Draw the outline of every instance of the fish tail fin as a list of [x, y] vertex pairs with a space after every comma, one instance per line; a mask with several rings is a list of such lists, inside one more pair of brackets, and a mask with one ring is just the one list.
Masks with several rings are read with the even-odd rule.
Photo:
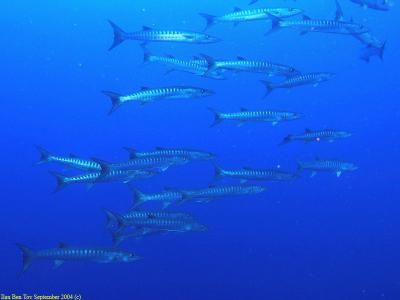
[[137, 150], [135, 148], [127, 147], [122, 148], [127, 151], [129, 156], [129, 159], [133, 159], [137, 158], [137, 154], [136, 156]]
[[214, 175], [215, 179], [217, 179], [223, 177], [223, 169], [216, 165], [214, 165]]
[[303, 162], [299, 161], [297, 161], [297, 171], [299, 172], [303, 170], [304, 169]]
[[52, 171], [50, 171], [50, 174], [54, 176], [57, 184], [55, 190], [54, 188], [54, 193], [59, 192], [61, 190], [65, 187], [67, 183], [65, 181], [66, 176], [62, 174]]
[[51, 156], [50, 152], [43, 148], [43, 147], [36, 145], [37, 150], [39, 151], [40, 157], [39, 161], [36, 162], [37, 165], [42, 164], [50, 161], [49, 160], [49, 159]]
[[279, 145], [284, 145], [292, 141], [292, 135], [288, 135], [288, 137], [287, 135]]
[[212, 108], [208, 108], [214, 115], [214, 120], [212, 124], [211, 123], [210, 127], [213, 127], [217, 125], [222, 122], [221, 114], [214, 109]]
[[110, 98], [112, 105], [112, 106], [108, 114], [110, 115], [119, 108], [122, 103], [122, 102], [120, 99], [121, 95], [117, 93], [109, 91], [102, 91], [102, 93]]
[[269, 14], [269, 17], [271, 21], [271, 26], [270, 30], [266, 33], [266, 35], [270, 35], [269, 34], [274, 32], [280, 29], [280, 24], [281, 20], [280, 18], [275, 16], [276, 15]]
[[19, 274], [22, 275], [30, 266], [31, 265], [35, 255], [35, 252], [23, 244], [17, 243], [16, 246], [20, 249], [22, 253], [23, 265], [21, 270]]
[[119, 214], [113, 212], [107, 209], [103, 208], [103, 210], [106, 215], [107, 220], [106, 227], [107, 229], [111, 229], [115, 223], [116, 226], [117, 224], [118, 229], [123, 228], [125, 225], [122, 218]]
[[143, 49], [143, 60], [144, 64], [146, 64], [150, 62], [151, 62], [151, 58], [152, 54], [149, 49], [144, 46], [142, 47]]
[[112, 242], [114, 247], [118, 247], [120, 244], [124, 239], [120, 232], [117, 231], [115, 232], [110, 233], [112, 234]]
[[204, 30], [205, 31], [207, 30], [212, 26], [216, 24], [216, 17], [212, 15], [203, 13], [198, 14], [206, 20], [206, 26]]
[[114, 34], [114, 38], [113, 43], [108, 50], [110, 51], [119, 45], [124, 41], [126, 40], [126, 32], [124, 31], [114, 23], [113, 22], [109, 20], [109, 22], [112, 27]]
[[274, 89], [272, 83], [268, 81], [262, 80], [261, 79], [261, 83], [264, 84], [265, 88], [266, 86], [266, 92], [263, 98], [265, 99], [273, 90]]
[[146, 202], [144, 193], [136, 189], [133, 190], [134, 198], [134, 202], [132, 208], [133, 209], [134, 209], [141, 205], [145, 202]]
[[207, 63], [207, 71], [205, 72], [203, 76], [211, 76], [213, 71], [215, 71], [216, 67], [215, 59], [210, 56], [205, 54], [201, 54], [201, 56]]
[[380, 59], [383, 60], [384, 58], [384, 54], [386, 47], [386, 41], [385, 41], [380, 48], [379, 55]]

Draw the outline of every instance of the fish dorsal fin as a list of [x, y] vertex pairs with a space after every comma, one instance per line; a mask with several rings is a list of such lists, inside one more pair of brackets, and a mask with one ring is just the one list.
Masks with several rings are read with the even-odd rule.
[[243, 107], [242, 107], [239, 109], [243, 112], [249, 111], [248, 110], [248, 109]]
[[253, 168], [248, 166], [243, 167], [244, 170], [253, 170]]
[[168, 58], [170, 58], [174, 59], [176, 57], [170, 54], [169, 54], [164, 55]]
[[309, 16], [305, 15], [304, 14], [302, 18], [304, 19], [302, 20], [311, 20], [311, 18]]
[[203, 60], [198, 56], [193, 56], [193, 59], [196, 60]]
[[150, 87], [144, 86], [142, 86], [140, 87], [141, 91], [145, 91], [150, 90]]
[[62, 242], [60, 242], [58, 246], [60, 248], [68, 248], [68, 245]]
[[320, 161], [321, 160], [319, 156], [315, 156], [315, 160], [318, 161]]
[[311, 129], [307, 128], [305, 129], [305, 133], [309, 133], [313, 132]]
[[236, 12], [242, 11], [242, 9], [238, 7], [234, 7], [233, 11]]
[[351, 17], [349, 21], [349, 23], [354, 23], [354, 19]]
[[147, 26], [143, 26], [142, 29], [144, 31], [151, 31], [154, 29], [152, 28]]
[[241, 61], [243, 61], [247, 60], [247, 59], [241, 56], [237, 56], [237, 59]]
[[78, 156], [72, 153], [70, 153], [69, 156], [71, 158], [78, 158]]
[[209, 184], [208, 187], [211, 188], [215, 188], [217, 186], [214, 184]]

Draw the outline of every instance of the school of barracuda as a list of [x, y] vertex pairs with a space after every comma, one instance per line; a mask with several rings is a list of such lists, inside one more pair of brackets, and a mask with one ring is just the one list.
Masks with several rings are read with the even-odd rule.
[[[208, 228], [189, 213], [177, 211], [188, 202], [206, 203], [219, 199], [262, 194], [268, 189], [263, 182], [286, 182], [299, 179], [301, 171], [308, 170], [313, 177], [318, 172], [329, 172], [338, 176], [359, 169], [355, 163], [335, 158], [316, 158], [312, 160], [297, 162], [297, 171], [285, 171], [272, 167], [267, 169], [245, 166], [235, 169], [226, 169], [215, 162], [218, 156], [205, 150], [159, 147], [150, 151], [140, 151], [134, 148], [125, 148], [128, 157], [125, 161], [113, 162], [97, 158], [83, 158], [73, 154], [65, 155], [53, 153], [37, 145], [40, 158], [36, 164], [55, 163], [78, 171], [73, 176], [51, 171], [56, 180], [56, 192], [74, 184], [84, 184], [91, 187], [99, 183], [117, 182], [125, 184], [139, 180], [148, 180], [159, 174], [195, 161], [204, 161], [214, 164], [216, 179], [230, 178], [235, 184], [215, 184], [201, 188], [166, 188], [155, 193], [148, 193], [135, 189], [131, 209], [126, 212], [116, 212], [105, 208], [106, 226], [111, 232], [112, 245], [108, 247], [75, 247], [61, 243], [58, 247], [40, 250], [34, 250], [22, 244], [17, 244], [23, 255], [22, 273], [36, 260], [52, 260], [57, 268], [67, 261], [90, 261], [99, 263], [134, 262], [141, 258], [137, 253], [118, 249], [119, 244], [130, 238], [136, 238], [170, 232], [204, 232]], [[203, 45], [224, 42], [220, 38], [204, 32], [212, 27], [230, 23], [236, 26], [244, 22], [264, 21], [271, 24], [264, 39], [271, 33], [279, 34], [280, 30], [297, 30], [301, 35], [317, 32], [321, 34], [327, 33], [353, 37], [365, 47], [359, 57], [368, 62], [374, 55], [383, 58], [386, 43], [373, 35], [370, 29], [361, 24], [345, 18], [339, 0], [331, 0], [336, 7], [335, 18], [310, 18], [303, 10], [293, 7], [277, 7], [240, 9], [236, 7], [233, 11], [217, 16], [206, 13], [199, 13], [205, 21], [205, 30], [197, 32], [183, 30], [157, 29], [144, 26], [141, 31], [127, 32], [110, 20], [114, 38], [109, 51], [126, 41], [138, 41], [144, 52], [144, 63], [157, 63], [168, 67], [167, 72], [179, 71], [211, 79], [225, 80], [230, 73], [244, 72], [259, 73], [278, 80], [263, 80], [262, 84], [266, 87], [266, 96], [276, 89], [290, 89], [307, 85], [317, 86], [322, 83], [334, 79], [335, 74], [325, 71], [303, 72], [294, 66], [290, 66], [271, 61], [246, 58], [238, 55], [236, 59], [215, 57], [203, 53], [191, 58], [178, 57], [171, 55], [160, 55], [150, 52], [146, 47], [149, 43], [168, 42]], [[159, 87], [142, 87], [134, 91], [123, 92], [107, 91], [102, 92], [111, 102], [110, 114], [116, 117], [121, 106], [129, 103], [142, 105], [162, 101], [187, 101], [213, 96], [215, 92], [208, 88], [178, 85]], [[208, 107], [214, 117], [213, 127], [224, 121], [234, 121], [240, 126], [248, 122], [264, 122], [273, 125], [306, 117], [302, 113], [283, 110], [252, 110], [244, 108], [231, 112], [224, 112]], [[321, 129], [315, 130], [307, 129], [303, 132], [287, 135], [279, 145], [284, 145], [298, 141], [306, 143], [319, 142], [330, 142], [351, 137], [352, 133], [341, 129]], [[389, 11], [392, 5], [388, 0], [345, 0], [371, 10]], [[160, 210], [148, 210], [144, 208], [147, 203], [159, 203]], [[285, 5], [294, 5], [301, 1], [284, 1]], [[261, 3], [265, 1], [252, 0], [249, 4]], [[170, 206], [174, 207], [173, 211], [168, 210]]]

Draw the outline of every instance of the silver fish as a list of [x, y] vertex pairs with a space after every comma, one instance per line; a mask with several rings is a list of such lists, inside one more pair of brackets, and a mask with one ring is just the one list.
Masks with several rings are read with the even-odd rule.
[[125, 147], [129, 154], [130, 159], [144, 158], [155, 157], [164, 157], [168, 160], [168, 157], [182, 157], [186, 159], [193, 160], [211, 160], [215, 158], [215, 155], [212, 153], [203, 151], [188, 149], [180, 148], [176, 148], [156, 147], [155, 150], [151, 151], [142, 152], [137, 150], [133, 148]]
[[72, 247], [68, 246], [63, 243], [60, 243], [59, 247], [35, 251], [22, 244], [17, 244], [18, 248], [22, 251], [23, 259], [23, 265], [21, 274], [29, 268], [33, 261], [40, 260], [50, 260], [54, 261], [54, 267], [57, 268], [61, 266], [65, 261], [88, 261], [100, 263], [113, 263], [120, 262], [127, 263], [139, 260], [141, 257], [131, 252], [116, 249], [83, 247]]
[[304, 133], [303, 134], [295, 135], [289, 135], [282, 141], [281, 145], [286, 144], [293, 141], [316, 142], [319, 142], [325, 140], [332, 142], [337, 139], [341, 139], [350, 137], [352, 135], [350, 132], [344, 131], [339, 131], [331, 129], [322, 130], [318, 131], [314, 131], [310, 129], [306, 129]]
[[134, 33], [128, 33], [124, 31], [113, 22], [109, 21], [109, 22], [113, 29], [114, 35], [114, 39], [113, 43], [108, 50], [111, 50], [119, 45], [126, 40], [133, 40], [140, 41], [144, 44], [151, 42], [174, 42], [183, 43], [204, 44], [215, 43], [221, 41], [218, 38], [202, 33], [186, 31], [172, 30], [160, 30], [154, 29], [143, 25], [142, 31], [132, 32]]
[[69, 156], [64, 156], [54, 155], [45, 149], [37, 145], [36, 147], [40, 154], [40, 158], [37, 164], [41, 164], [45, 163], [54, 162], [59, 163], [68, 167], [73, 167], [71, 168], [87, 171], [100, 170], [100, 166], [95, 162], [91, 160], [87, 159], [83, 159], [76, 156], [72, 154]]
[[340, 177], [343, 172], [350, 171], [354, 171], [358, 169], [358, 168], [354, 163], [337, 160], [323, 160], [316, 158], [315, 160], [306, 162], [302, 161], [298, 161], [298, 170], [308, 170], [312, 171], [311, 177], [315, 176], [317, 172], [323, 171], [328, 172], [335, 172], [337, 177]]
[[296, 120], [302, 118], [304, 114], [292, 112], [278, 111], [267, 110], [261, 111], [250, 111], [243, 107], [240, 112], [224, 113], [218, 112], [211, 108], [208, 109], [214, 113], [214, 122], [209, 126], [211, 127], [216, 126], [224, 120], [235, 120], [240, 122], [239, 125], [241, 125], [247, 122], [271, 122], [273, 126], [281, 122], [286, 121]]
[[143, 105], [144, 104], [160, 100], [187, 99], [191, 99], [210, 96], [214, 94], [214, 92], [210, 90], [202, 88], [195, 87], [181, 86], [170, 86], [172, 87], [154, 88], [142, 87], [140, 91], [132, 93], [133, 94], [123, 95], [109, 91], [103, 91], [103, 95], [104, 94], [109, 97], [112, 103], [112, 107], [109, 112], [109, 114], [113, 113], [117, 109], [123, 104], [129, 102], [138, 102]]
[[215, 175], [217, 178], [224, 177], [228, 177], [241, 179], [242, 184], [243, 183], [249, 180], [254, 180], [277, 181], [284, 181], [293, 180], [299, 178], [299, 175], [278, 170], [274, 169], [256, 169], [248, 167], [243, 168], [238, 170], [228, 170], [222, 169], [218, 167], [215, 167]]
[[233, 12], [220, 16], [214, 16], [209, 14], [201, 13], [200, 14], [206, 21], [206, 26], [205, 30], [216, 24], [221, 23], [233, 23], [235, 26], [242, 22], [244, 22], [270, 19], [270, 15], [281, 18], [285, 18], [295, 16], [300, 14], [303, 12], [301, 9], [293, 8], [264, 8], [248, 9], [244, 10], [237, 7], [235, 7]]

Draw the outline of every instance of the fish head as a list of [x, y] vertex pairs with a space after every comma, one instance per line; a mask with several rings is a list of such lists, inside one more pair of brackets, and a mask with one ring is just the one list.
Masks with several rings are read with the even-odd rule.
[[358, 169], [358, 165], [357, 167], [354, 163], [344, 163], [342, 167], [343, 170], [346, 171], [354, 171]]
[[374, 6], [375, 9], [386, 11], [391, 9], [393, 7], [394, 3], [388, 0], [380, 0], [380, 1], [378, 0], [376, 4]]
[[334, 73], [327, 72], [323, 73], [320, 73], [319, 76], [320, 81], [326, 81], [332, 79], [336, 74]]
[[363, 34], [371, 31], [370, 30], [366, 25], [360, 24], [351, 23], [345, 27], [347, 28], [347, 29], [350, 33], [355, 34]]
[[304, 118], [304, 114], [303, 113], [299, 113], [295, 112], [296, 113], [290, 113], [287, 117], [288, 120], [295, 120], [299, 119]]
[[191, 158], [197, 160], [211, 160], [216, 158], [216, 155], [210, 152], [194, 152], [191, 154]]
[[201, 232], [203, 231], [207, 231], [208, 229], [205, 225], [198, 223], [194, 223], [196, 222], [188, 224], [187, 224], [185, 229], [189, 231], [197, 231]]
[[278, 11], [273, 15], [279, 18], [289, 17], [298, 15], [303, 14], [303, 10], [296, 8], [279, 8], [279, 11]]
[[352, 135], [352, 133], [345, 131], [339, 131], [338, 133], [337, 131], [337, 136], [341, 138], [345, 138], [353, 136]]
[[122, 262], [127, 263], [131, 262], [136, 261], [143, 258], [131, 252], [118, 251], [113, 253], [113, 258], [112, 256], [113, 261], [118, 262]]
[[199, 41], [203, 43], [216, 43], [221, 41], [221, 39], [207, 34], [203, 34], [200, 38]]

